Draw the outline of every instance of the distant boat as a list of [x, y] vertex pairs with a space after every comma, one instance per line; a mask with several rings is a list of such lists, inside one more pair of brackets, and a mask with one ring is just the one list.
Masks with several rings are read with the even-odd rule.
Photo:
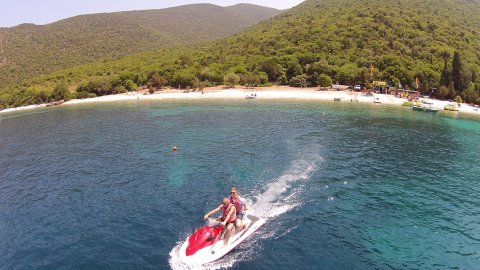
[[435, 113], [439, 111], [439, 110], [432, 107], [426, 107], [425, 111], [428, 112], [434, 112]]
[[433, 108], [432, 106], [427, 107], [425, 106], [421, 106], [415, 105], [411, 107], [413, 108], [412, 109], [416, 111], [433, 112], [435, 113], [438, 112], [438, 109]]
[[252, 95], [248, 95], [247, 94], [246, 99], [256, 99], [257, 98], [256, 94], [250, 94]]
[[412, 105], [412, 110], [419, 111], [425, 111], [425, 107], [421, 106], [414, 105], [413, 107]]
[[375, 98], [374, 98], [373, 102], [376, 103], [381, 103], [380, 99], [377, 97]]
[[444, 109], [448, 111], [457, 111], [459, 110], [457, 106], [454, 104], [449, 104], [445, 106]]
[[334, 101], [341, 101], [341, 98], [334, 98]]

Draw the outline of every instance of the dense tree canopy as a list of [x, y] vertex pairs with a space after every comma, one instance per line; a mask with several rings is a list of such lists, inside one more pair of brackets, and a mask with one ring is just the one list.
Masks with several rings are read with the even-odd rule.
[[100, 59], [114, 59], [134, 53], [165, 47], [185, 44], [200, 43], [226, 37], [239, 32], [247, 27], [279, 14], [279, 10], [247, 4], [243, 4], [227, 7], [222, 7], [209, 4], [196, 4], [165, 9], [121, 12], [78, 16], [45, 25], [25, 24], [10, 28], [0, 28], [0, 89], [11, 83], [33, 76], [46, 75], [56, 70], [71, 67], [76, 65], [94, 62]]

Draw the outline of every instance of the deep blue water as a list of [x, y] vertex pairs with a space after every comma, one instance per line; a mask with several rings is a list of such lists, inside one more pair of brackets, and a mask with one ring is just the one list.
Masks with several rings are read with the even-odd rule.
[[[209, 268], [265, 269], [478, 269], [480, 265], [480, 119], [416, 112], [403, 108], [357, 104], [247, 100], [243, 101], [161, 102], [139, 102], [68, 106], [0, 116], [0, 269], [182, 269], [174, 250], [194, 228], [203, 224], [202, 216], [217, 205], [233, 185], [239, 186], [241, 194], [251, 199], [258, 213], [268, 220], [266, 225], [233, 252]], [[171, 146], [177, 146], [180, 151], [172, 152]]]

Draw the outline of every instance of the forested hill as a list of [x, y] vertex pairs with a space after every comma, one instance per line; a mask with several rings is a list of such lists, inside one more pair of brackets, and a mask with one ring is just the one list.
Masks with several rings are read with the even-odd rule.
[[[72, 68], [30, 81], [9, 89], [9, 94], [0, 95], [0, 105], [7, 106], [38, 102], [46, 99], [117, 93], [143, 85], [155, 88], [163, 86], [199, 88], [205, 85], [230, 84], [258, 85], [281, 84], [296, 86], [329, 84], [332, 80], [344, 84], [362, 83], [368, 85], [375, 80], [383, 80], [394, 86], [401, 85], [427, 93], [430, 88], [438, 88], [436, 93], [439, 98], [461, 98], [466, 101], [480, 103], [480, 3], [468, 0], [307, 0], [300, 5], [233, 36], [208, 44], [165, 50], [159, 50], [132, 55], [115, 61], [100, 62]], [[69, 92], [63, 91], [68, 87]]]
[[30, 77], [49, 73], [55, 70], [107, 58], [116, 58], [134, 53], [173, 45], [198, 43], [225, 37], [238, 32], [247, 27], [279, 14], [279, 10], [254, 5], [242, 4], [229, 7], [221, 7], [209, 4], [197, 4], [157, 10], [136, 11], [98, 14], [78, 16], [42, 26], [30, 24], [25, 24], [10, 28], [0, 28], [0, 74], [1, 88], [13, 82]]
[[[248, 31], [222, 41], [222, 52], [227, 55], [250, 55], [246, 60], [247, 68], [259, 67], [258, 63], [248, 63], [257, 57], [268, 57], [270, 67], [281, 65], [268, 71], [270, 81], [275, 82], [289, 83], [292, 78], [300, 75], [300, 80], [305, 78], [310, 85], [315, 85], [317, 81], [315, 74], [326, 74], [334, 80], [344, 84], [366, 83], [376, 80], [386, 80], [393, 86], [406, 85], [426, 91], [431, 87], [441, 87], [442, 73], [451, 72], [454, 53], [458, 52], [461, 59], [462, 79], [463, 88], [467, 88], [472, 81], [477, 82], [480, 66], [480, 3], [474, 0], [442, 0], [438, 1], [424, 0], [307, 0], [302, 4], [286, 12], [272, 20], [267, 21]], [[452, 80], [451, 74], [444, 74], [446, 81]], [[373, 78], [369, 77], [373, 65]]]

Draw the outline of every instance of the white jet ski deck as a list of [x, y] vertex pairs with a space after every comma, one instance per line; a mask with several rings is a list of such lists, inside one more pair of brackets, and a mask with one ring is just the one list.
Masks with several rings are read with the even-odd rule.
[[181, 246], [179, 252], [179, 257], [182, 262], [189, 265], [200, 265], [216, 261], [224, 256], [236, 247], [260, 227], [265, 223], [264, 219], [255, 216], [247, 213], [242, 221], [243, 224], [247, 224], [247, 228], [237, 232], [234, 227], [227, 245], [228, 246], [224, 246], [224, 227], [219, 225], [219, 222], [212, 226], [206, 225], [194, 231]]

